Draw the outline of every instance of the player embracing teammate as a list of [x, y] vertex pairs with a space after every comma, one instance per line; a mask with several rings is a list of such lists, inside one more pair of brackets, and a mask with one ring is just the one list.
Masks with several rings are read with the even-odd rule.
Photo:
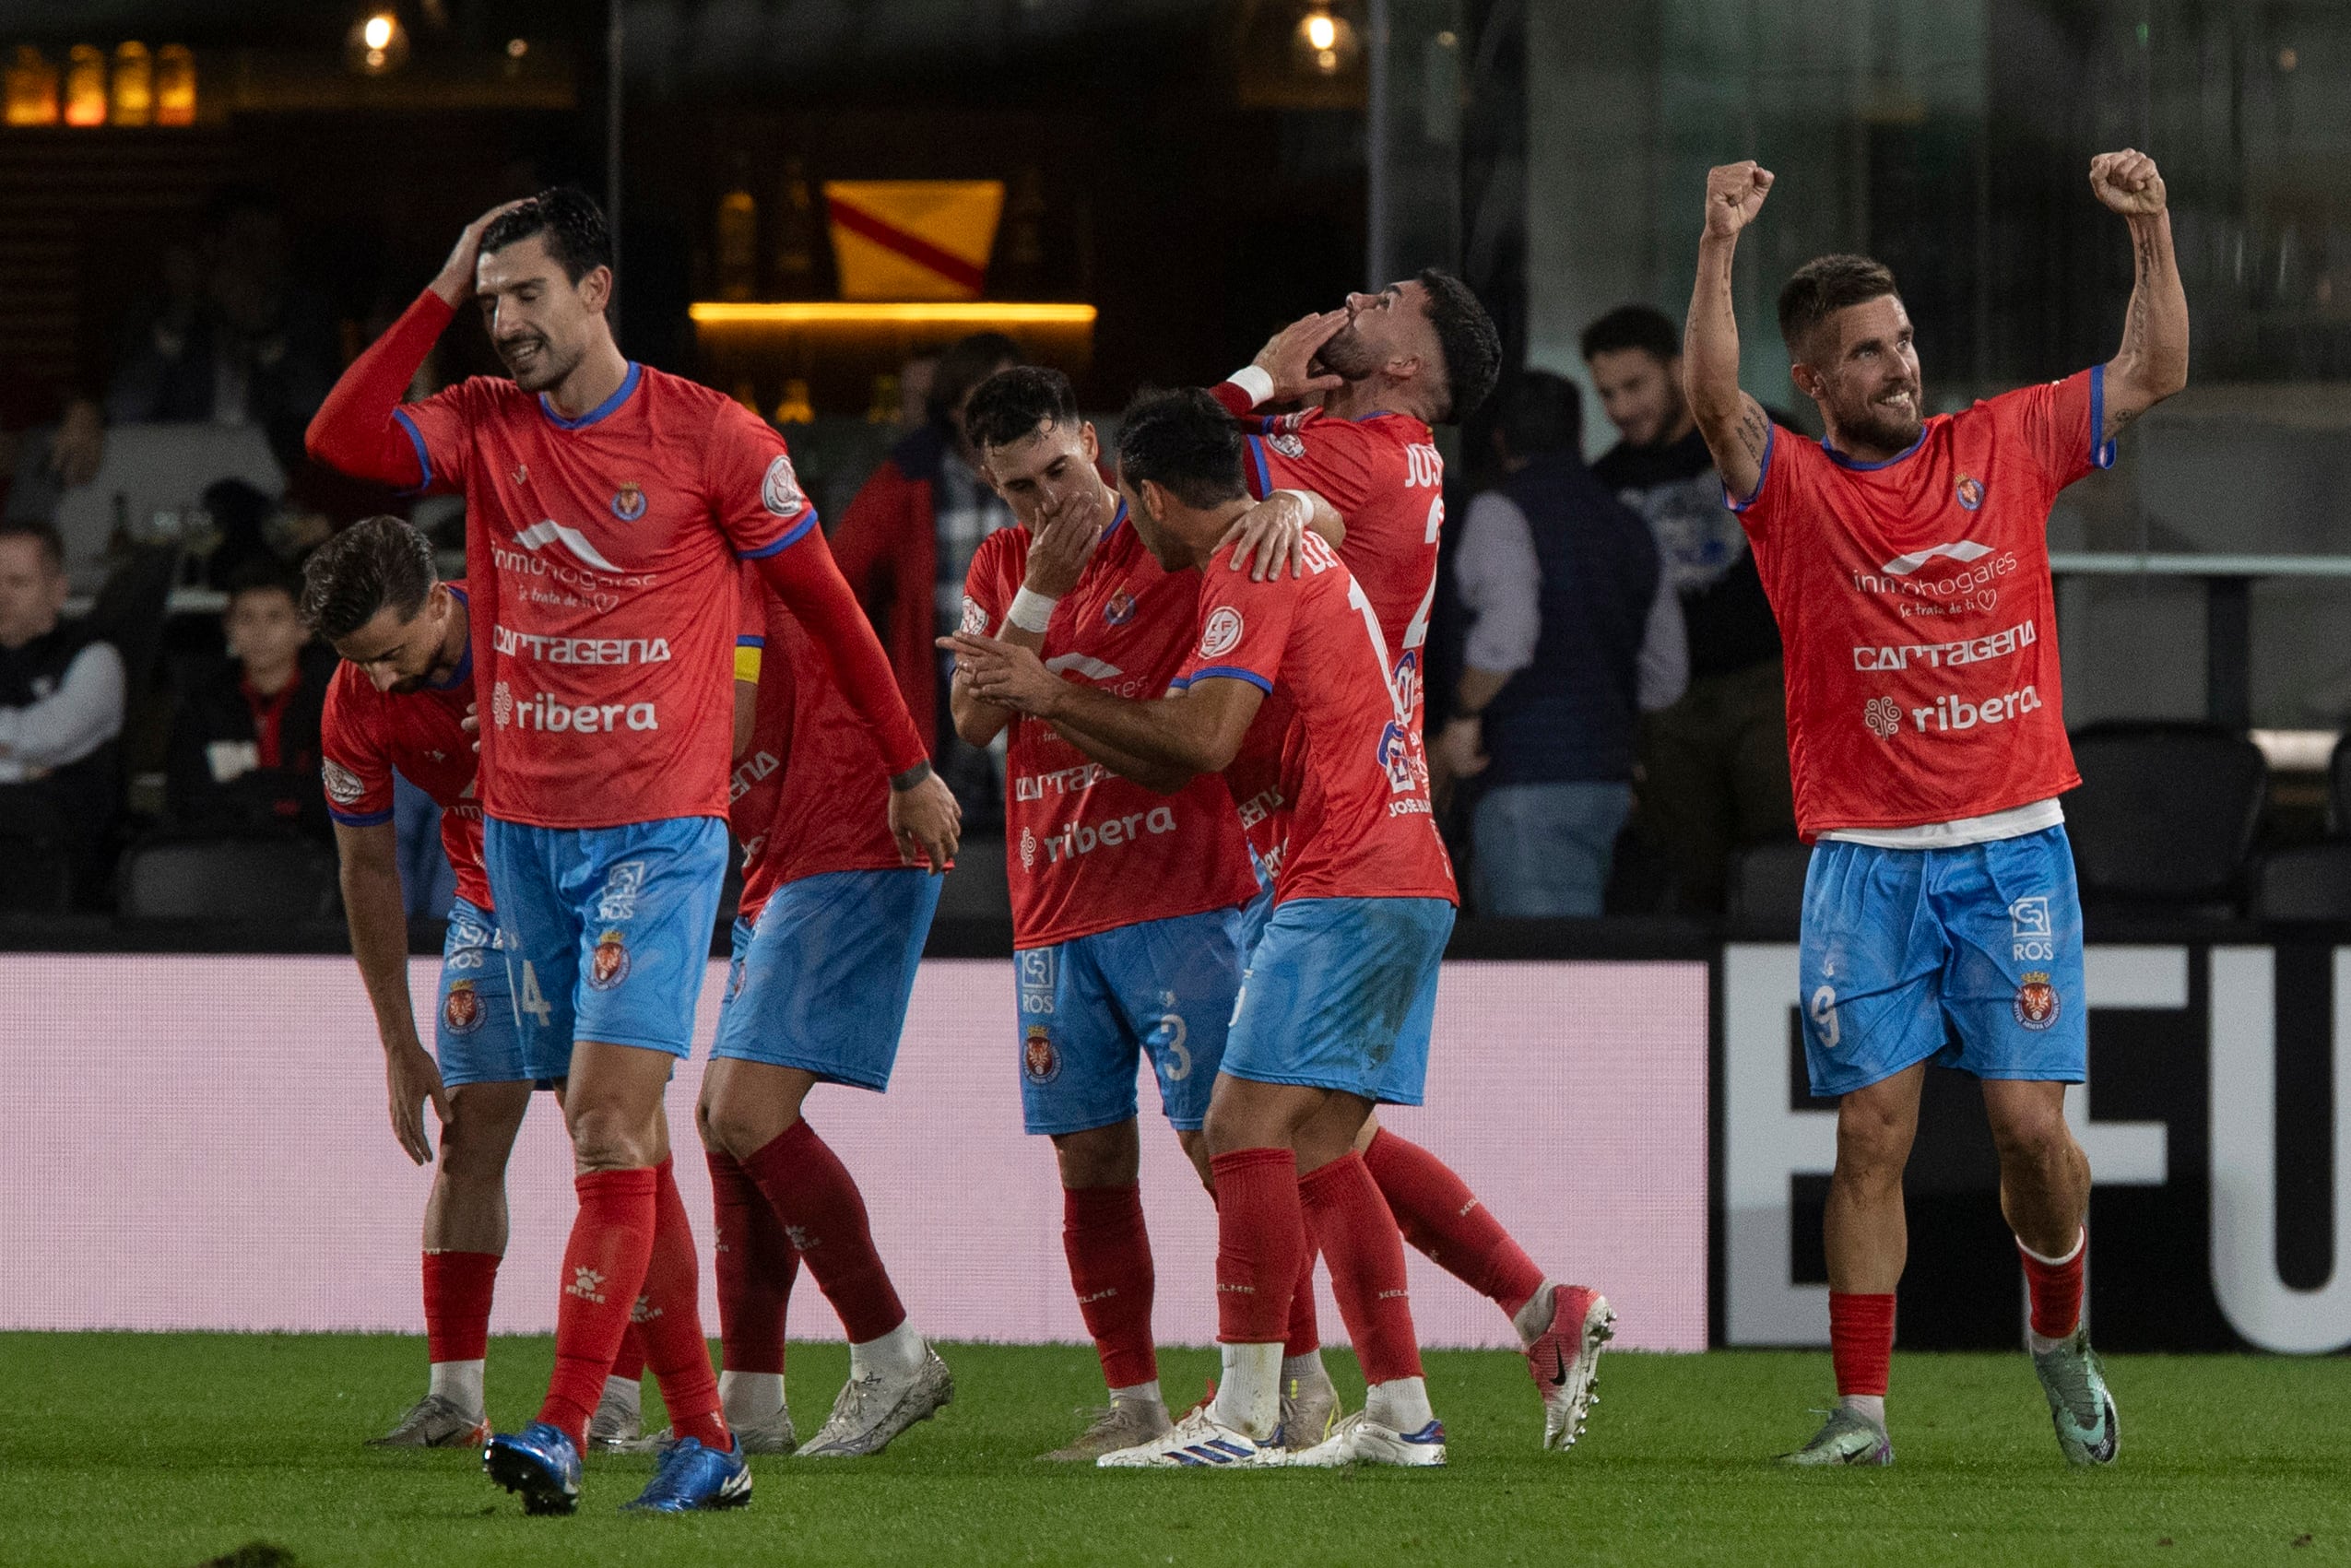
[[[467, 227], [435, 281], [340, 379], [308, 431], [313, 454], [343, 471], [406, 488], [464, 492], [487, 867], [528, 1053], [540, 1062], [561, 1053], [580, 1202], [563, 1267], [554, 1373], [538, 1421], [489, 1441], [485, 1468], [535, 1513], [574, 1509], [585, 1428], [633, 1317], [677, 1435], [636, 1506], [666, 1512], [747, 1503], [750, 1474], [725, 1421], [701, 1326], [691, 1233], [671, 1173], [662, 1091], [689, 1043], [726, 861], [738, 561], [747, 560], [825, 648], [846, 698], [873, 734], [900, 842], [943, 867], [957, 834], [952, 798], [932, 774], [881, 651], [831, 558], [779, 436], [718, 393], [625, 360], [604, 315], [612, 287], [610, 237], [593, 202], [562, 189], [493, 211]], [[398, 400], [434, 340], [467, 298], [477, 301], [511, 378], [474, 378], [413, 406]]]
[[1837, 1152], [1825, 1218], [1832, 1349], [1840, 1406], [1789, 1464], [1891, 1464], [1884, 1403], [1907, 1235], [1901, 1186], [1929, 1060], [1979, 1077], [2030, 1298], [2030, 1350], [2065, 1458], [2075, 1464], [2110, 1463], [2119, 1446], [2116, 1413], [2082, 1320], [2090, 1171], [2063, 1118], [2063, 1085], [2085, 1079], [2087, 1045], [2081, 914], [2058, 796], [2079, 783], [2064, 730], [2045, 520], [2059, 489], [2111, 461], [2120, 430], [2186, 383], [2189, 327], [2160, 177], [2151, 159], [2129, 149], [2091, 160], [2092, 192], [2130, 224], [2136, 276], [2121, 348], [2109, 363], [1927, 419], [1912, 328], [1889, 271], [1863, 256], [1826, 255], [1801, 266], [1779, 295], [1778, 316], [1797, 385], [1819, 407], [1827, 435], [1817, 446], [1776, 430], [1741, 386], [1731, 277], [1736, 237], [1761, 209], [1775, 177], [1750, 160], [1712, 170], [1684, 358], [1691, 407], [1749, 537], [1787, 648], [1788, 726], [1799, 827], [1814, 844], [1802, 911], [1802, 1003], [1812, 1092], [1839, 1098]]

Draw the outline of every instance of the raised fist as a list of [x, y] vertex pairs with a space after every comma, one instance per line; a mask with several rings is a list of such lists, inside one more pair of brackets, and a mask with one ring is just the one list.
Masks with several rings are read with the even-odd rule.
[[1709, 170], [1706, 200], [1706, 233], [1716, 238], [1734, 237], [1757, 214], [1776, 177], [1754, 160], [1748, 159]]
[[2097, 198], [2109, 209], [2125, 216], [2150, 216], [2163, 211], [2167, 204], [2166, 186], [2153, 159], [2132, 148], [2097, 155], [2091, 161], [2088, 176]]

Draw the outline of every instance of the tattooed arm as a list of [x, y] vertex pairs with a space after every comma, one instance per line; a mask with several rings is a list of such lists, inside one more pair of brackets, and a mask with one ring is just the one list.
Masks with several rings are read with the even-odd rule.
[[2153, 159], [2132, 149], [2094, 157], [2089, 171], [2094, 192], [2102, 204], [2127, 218], [2133, 248], [2134, 279], [2121, 349], [2106, 367], [2102, 441], [2113, 438], [2150, 407], [2180, 390], [2187, 382], [2190, 334], [2187, 302], [2175, 259], [2164, 183]]
[[1760, 405], [1740, 389], [1738, 333], [1731, 288], [1736, 235], [1757, 213], [1775, 177], [1751, 160], [1712, 169], [1707, 181], [1705, 231], [1701, 242], [1695, 287], [1686, 323], [1684, 359], [1685, 391], [1692, 412], [1728, 490], [1735, 498], [1751, 498], [1761, 485], [1770, 425]]

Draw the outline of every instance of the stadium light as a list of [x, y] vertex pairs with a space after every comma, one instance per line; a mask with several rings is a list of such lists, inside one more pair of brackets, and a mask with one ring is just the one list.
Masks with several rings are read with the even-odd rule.
[[689, 317], [698, 324], [880, 325], [949, 324], [980, 325], [1092, 325], [1097, 317], [1096, 306], [1084, 303], [964, 301], [883, 302], [797, 301], [699, 301], [689, 305]]
[[1347, 19], [1329, 9], [1324, 0], [1315, 0], [1301, 17], [1294, 30], [1294, 46], [1310, 70], [1325, 76], [1335, 74], [1351, 62], [1357, 52], [1357, 40], [1354, 28]]
[[346, 60], [351, 69], [364, 75], [383, 75], [402, 65], [409, 55], [410, 39], [396, 10], [386, 7], [371, 11], [355, 21], [346, 38]]

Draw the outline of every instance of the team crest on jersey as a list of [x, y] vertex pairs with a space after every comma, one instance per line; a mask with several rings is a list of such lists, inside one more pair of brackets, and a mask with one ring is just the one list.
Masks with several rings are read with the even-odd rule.
[[796, 517], [809, 506], [806, 496], [797, 483], [796, 472], [788, 455], [779, 454], [765, 471], [762, 486], [762, 501], [766, 510], [780, 517]]
[[624, 482], [615, 492], [608, 505], [615, 519], [632, 523], [644, 515], [647, 503], [645, 493], [636, 482]]
[[1980, 506], [1985, 497], [1985, 487], [1981, 482], [1970, 477], [1963, 475], [1955, 482], [1955, 496], [1962, 508], [1972, 512]]
[[1023, 1071], [1029, 1081], [1040, 1084], [1049, 1083], [1057, 1078], [1061, 1066], [1060, 1057], [1052, 1042], [1046, 1025], [1030, 1024], [1026, 1030], [1023, 1050]]
[[1104, 613], [1105, 624], [1114, 627], [1122, 626], [1131, 621], [1137, 604], [1131, 593], [1122, 587], [1112, 595], [1105, 605]]
[[361, 780], [348, 768], [328, 758], [323, 762], [322, 771], [325, 794], [337, 805], [348, 808], [358, 803], [364, 795], [364, 785]]
[[630, 973], [631, 960], [620, 930], [608, 929], [602, 933], [592, 951], [586, 982], [595, 990], [609, 990], [622, 983]]
[[443, 1002], [442, 1015], [443, 1026], [451, 1033], [461, 1036], [469, 1035], [478, 1030], [486, 1020], [487, 1010], [472, 980], [461, 980], [453, 984]]
[[1282, 433], [1268, 437], [1266, 445], [1283, 457], [1294, 460], [1304, 458], [1305, 451], [1305, 444], [1300, 437], [1294, 434]]
[[1231, 651], [1241, 640], [1245, 628], [1244, 619], [1238, 611], [1228, 606], [1218, 607], [1208, 619], [1203, 628], [1199, 652], [1201, 658], [1215, 658]]
[[2062, 1004], [2049, 972], [2027, 972], [2023, 976], [2012, 1007], [2016, 1022], [2023, 1028], [2037, 1032], [2048, 1029], [2057, 1021]]
[[1883, 739], [1891, 739], [1899, 732], [1901, 707], [1893, 697], [1870, 698], [1865, 704], [1864, 718], [1866, 726]]

